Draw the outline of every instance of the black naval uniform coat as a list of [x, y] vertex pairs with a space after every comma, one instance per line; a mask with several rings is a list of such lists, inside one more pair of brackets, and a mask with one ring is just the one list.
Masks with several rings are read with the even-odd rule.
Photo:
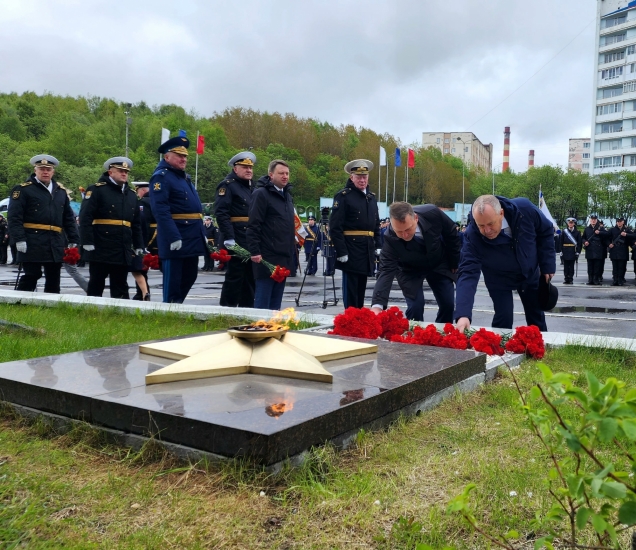
[[367, 277], [373, 275], [375, 264], [375, 249], [381, 249], [380, 224], [376, 198], [367, 185], [366, 192], [356, 188], [353, 181], [349, 178], [345, 188], [335, 195], [329, 223], [331, 237], [336, 250], [336, 257], [348, 256], [348, 262], [336, 262], [336, 268], [343, 272], [343, 301], [345, 309], [349, 307], [363, 308], [367, 281]]
[[[219, 230], [219, 245], [223, 246], [224, 241], [235, 240], [237, 244], [243, 248], [248, 249], [246, 232], [248, 223], [249, 208], [251, 204], [252, 186], [252, 181], [239, 178], [233, 170], [218, 184], [214, 204], [215, 217]], [[251, 262], [243, 262], [237, 258], [233, 258], [228, 265], [220, 297], [220, 305], [230, 307], [253, 307], [255, 285]]]
[[86, 261], [98, 262], [131, 266], [135, 255], [135, 249], [142, 249], [146, 247], [143, 240], [139, 207], [138, 202], [138, 197], [128, 185], [124, 186], [123, 193], [121, 187], [113, 183], [106, 172], [101, 177], [97, 183], [87, 188], [80, 212], [80, 233], [82, 245], [95, 245], [95, 250], [86, 252]]
[[[624, 224], [623, 228], [613, 227], [608, 231], [609, 235], [607, 239], [608, 248], [612, 243], [614, 246], [609, 248], [609, 256], [611, 260], [618, 260], [626, 262], [629, 258], [630, 245], [636, 235], [628, 228]], [[620, 235], [625, 232], [625, 236]]]
[[[587, 261], [588, 280], [588, 284], [597, 285], [602, 285], [601, 279], [605, 260], [607, 253], [607, 245], [606, 241], [608, 234], [606, 230], [597, 222], [596, 226], [589, 225], [585, 228], [582, 239], [585, 247], [585, 256]], [[599, 235], [595, 234], [598, 229]], [[586, 247], [585, 242], [589, 243]]]
[[64, 255], [64, 249], [67, 243], [79, 243], [79, 237], [75, 217], [65, 188], [52, 179], [53, 189], [52, 193], [32, 175], [28, 181], [13, 188], [11, 193], [8, 211], [8, 224], [12, 244], [25, 241], [27, 245], [27, 253], [18, 252], [17, 262], [54, 263], [61, 263]]
[[[571, 233], [567, 227], [561, 232], [559, 241], [561, 258], [563, 262], [564, 270], [564, 284], [572, 284], [575, 272], [574, 264], [577, 260], [582, 248], [582, 240], [581, 233], [575, 228]], [[574, 242], [567, 236], [571, 235], [574, 241]]]
[[[374, 273], [375, 249], [381, 249], [380, 224], [376, 197], [367, 186], [366, 193], [356, 188], [350, 178], [345, 187], [335, 195], [329, 222], [330, 235], [336, 250], [336, 257], [348, 256], [348, 261], [344, 263], [336, 261], [336, 268], [346, 272], [369, 275]], [[345, 235], [350, 231], [365, 231], [369, 235]]]

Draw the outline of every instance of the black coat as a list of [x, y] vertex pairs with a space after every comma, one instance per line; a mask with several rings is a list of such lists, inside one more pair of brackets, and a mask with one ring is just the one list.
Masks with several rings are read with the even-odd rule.
[[[123, 192], [121, 187], [111, 182], [107, 172], [102, 175], [99, 182], [87, 188], [80, 210], [80, 233], [82, 245], [94, 245], [96, 249], [85, 254], [86, 261], [91, 261], [131, 266], [135, 253], [135, 249], [142, 249], [146, 246], [143, 240], [138, 197], [131, 188], [125, 185]], [[113, 224], [93, 223], [97, 220], [111, 220], [127, 223]]]
[[[567, 227], [562, 230], [560, 237], [560, 247], [563, 260], [576, 260], [582, 249], [582, 240], [581, 233], [576, 228], [570, 233]], [[571, 234], [575, 241], [576, 245], [568, 238], [567, 234]]]
[[217, 187], [214, 205], [215, 217], [220, 233], [220, 243], [232, 239], [243, 248], [247, 248], [247, 240], [246, 235], [247, 221], [239, 221], [231, 222], [229, 218], [248, 218], [252, 197], [252, 181], [239, 178], [233, 170]]
[[[336, 257], [348, 256], [348, 261], [344, 263], [336, 261], [336, 268], [348, 272], [368, 275], [374, 273], [375, 254], [374, 250], [381, 248], [379, 216], [376, 197], [367, 186], [366, 193], [356, 188], [350, 178], [345, 187], [335, 195], [329, 222], [330, 235], [336, 250]], [[368, 236], [358, 236], [344, 235], [345, 231], [364, 231], [372, 234]]]
[[372, 304], [387, 305], [393, 280], [397, 272], [401, 271], [418, 276], [425, 276], [429, 273], [434, 272], [444, 275], [456, 281], [457, 276], [450, 270], [458, 268], [460, 256], [461, 243], [456, 224], [445, 214], [434, 205], [427, 204], [413, 207], [418, 219], [418, 224], [424, 243], [417, 242], [415, 236], [410, 242], [399, 238], [389, 225], [384, 235], [384, 242], [380, 258], [379, 274], [373, 293]]
[[[247, 238], [247, 248], [253, 256], [262, 255], [263, 259], [272, 264], [281, 266], [293, 271], [294, 267], [295, 243], [295, 226], [294, 219], [295, 213], [289, 185], [284, 188], [282, 193], [272, 184], [267, 175], [259, 180], [259, 186], [251, 196], [251, 205], [249, 211], [249, 221], [246, 234]], [[271, 273], [264, 265], [253, 263], [255, 278], [264, 279], [270, 277]]]
[[[585, 247], [585, 254], [586, 259], [602, 259], [606, 258], [606, 245], [607, 247], [606, 239], [608, 235], [607, 231], [603, 229], [598, 223], [594, 226], [588, 225], [584, 231], [583, 236], [583, 243]], [[585, 242], [589, 243], [586, 247]], [[599, 231], [598, 235], [595, 231]]]
[[138, 205], [140, 212], [140, 216], [142, 233], [144, 246], [153, 254], [158, 254], [157, 235], [157, 223], [153, 213], [150, 199], [148, 195], [138, 199]]
[[[617, 226], [613, 226], [608, 232], [609, 235], [607, 241], [609, 249], [609, 257], [613, 260], [629, 260], [630, 244], [632, 243], [635, 236], [625, 225], [621, 230]], [[614, 247], [609, 247], [612, 243]], [[625, 236], [621, 234], [625, 232]]]
[[[32, 175], [28, 181], [13, 188], [11, 193], [8, 211], [8, 225], [12, 243], [27, 242], [27, 253], [17, 252], [17, 262], [50, 262], [61, 263], [64, 255], [64, 249], [67, 243], [77, 244], [79, 240], [75, 216], [70, 206], [70, 202], [66, 191], [63, 187], [53, 180], [53, 189], [52, 193]], [[25, 223], [57, 228], [57, 230], [29, 227], [25, 227]]]

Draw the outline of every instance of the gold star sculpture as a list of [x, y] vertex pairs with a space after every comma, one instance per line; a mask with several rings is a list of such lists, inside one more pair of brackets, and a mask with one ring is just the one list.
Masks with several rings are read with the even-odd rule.
[[228, 332], [143, 345], [139, 347], [140, 353], [176, 360], [173, 364], [146, 375], [145, 380], [147, 385], [161, 383], [251, 373], [331, 383], [334, 377], [322, 366], [321, 362], [374, 353], [379, 349], [376, 345], [285, 331], [271, 336], [265, 332], [238, 335], [236, 330]]

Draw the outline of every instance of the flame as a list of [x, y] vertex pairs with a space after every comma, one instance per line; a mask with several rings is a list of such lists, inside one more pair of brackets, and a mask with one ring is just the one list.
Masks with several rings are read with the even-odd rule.
[[275, 403], [266, 407], [265, 410], [266, 414], [277, 419], [283, 414], [292, 410], [294, 406], [293, 400], [289, 399], [290, 400], [285, 400], [279, 403]]
[[293, 307], [291, 307], [280, 311], [268, 321], [263, 320], [259, 320], [251, 324], [251, 326], [263, 328], [267, 330], [274, 331], [289, 328], [294, 325], [298, 324], [297, 313]]
[[258, 320], [250, 325], [250, 326], [264, 329], [268, 331], [275, 331], [280, 330], [286, 328], [286, 325], [263, 320]]

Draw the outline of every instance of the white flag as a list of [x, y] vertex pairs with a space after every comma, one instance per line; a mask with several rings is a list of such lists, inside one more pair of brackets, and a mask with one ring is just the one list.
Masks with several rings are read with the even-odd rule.
[[553, 225], [555, 229], [558, 229], [558, 226], [553, 217], [552, 217], [546, 204], [543, 196], [542, 191], [540, 191], [539, 200], [539, 205], [540, 209], [545, 216]]
[[166, 141], [170, 139], [170, 130], [163, 128], [162, 127], [161, 140], [161, 144], [165, 143]]
[[379, 165], [382, 166], [386, 166], [387, 164], [386, 151], [381, 145], [380, 147], [380, 160]]

